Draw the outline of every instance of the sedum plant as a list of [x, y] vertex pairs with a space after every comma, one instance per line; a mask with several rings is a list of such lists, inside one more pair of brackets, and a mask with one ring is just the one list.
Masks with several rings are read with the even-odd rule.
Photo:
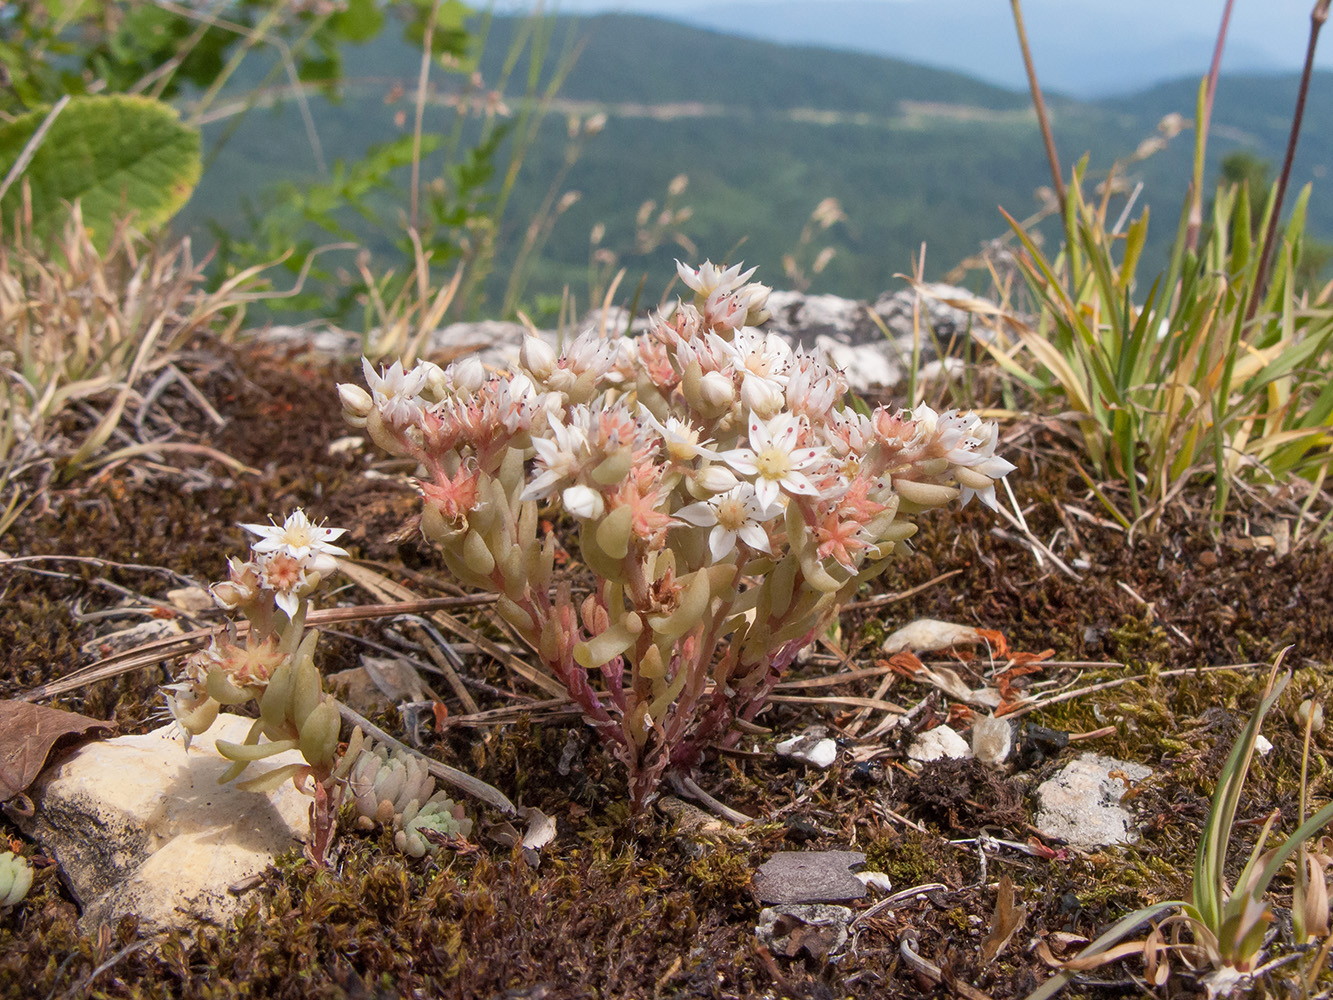
[[250, 791], [271, 791], [290, 778], [303, 791], [309, 781], [314, 799], [307, 853], [321, 866], [334, 832], [335, 816], [345, 792], [347, 776], [362, 750], [362, 730], [355, 729], [344, 753], [338, 754], [341, 719], [338, 701], [323, 690], [322, 677], [314, 659], [319, 631], [304, 628], [312, 594], [336, 568], [336, 556], [347, 553], [332, 543], [344, 530], [313, 525], [299, 508], [280, 525], [245, 524], [241, 527], [258, 536], [248, 561], [230, 559], [228, 579], [212, 586], [213, 599], [225, 610], [242, 613], [250, 625], [242, 639], [234, 625], [214, 639], [208, 647], [188, 657], [174, 683], [166, 687], [167, 705], [187, 741], [211, 727], [222, 707], [257, 703], [259, 715], [242, 744], [217, 740], [217, 752], [234, 763], [219, 780], [225, 782], [238, 778], [248, 765], [289, 750], [299, 750], [304, 762], [281, 765], [238, 785]]
[[435, 792], [435, 782], [421, 758], [399, 751], [390, 752], [386, 746], [369, 744], [351, 768], [348, 780], [358, 828], [369, 831], [377, 825], [393, 830], [395, 847], [415, 858], [438, 853], [439, 846], [422, 833], [428, 829], [445, 837], [465, 838], [471, 833], [472, 821], [466, 818], [461, 804], [456, 804], [442, 792]]
[[0, 855], [0, 912], [16, 905], [26, 897], [33, 880], [33, 873], [30, 863], [23, 857], [11, 851], [2, 851]]
[[[643, 807], [667, 771], [689, 771], [707, 743], [735, 739], [733, 723], [753, 720], [784, 670], [828, 625], [861, 584], [881, 572], [894, 546], [916, 530], [909, 517], [959, 498], [995, 505], [994, 482], [1015, 467], [994, 454], [998, 428], [972, 415], [930, 410], [859, 412], [843, 403], [848, 387], [841, 373], [754, 327], [765, 320], [766, 287], [748, 283], [752, 273], [708, 264], [678, 271], [694, 295], [633, 339], [586, 332], [558, 352], [534, 336], [525, 341], [516, 373], [488, 376], [476, 360], [365, 371], [368, 388], [339, 386], [345, 417], [387, 451], [419, 462], [425, 537], [438, 544], [448, 568], [465, 584], [497, 593], [499, 612], [529, 644], [628, 770], [633, 805]], [[592, 584], [579, 592], [555, 574], [556, 536], [538, 526], [544, 505], [567, 515]]]

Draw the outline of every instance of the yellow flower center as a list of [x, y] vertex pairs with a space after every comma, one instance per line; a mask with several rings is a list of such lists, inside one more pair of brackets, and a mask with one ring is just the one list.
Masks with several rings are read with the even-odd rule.
[[725, 497], [717, 504], [716, 511], [717, 523], [727, 531], [737, 531], [744, 526], [748, 518], [747, 510], [743, 501], [733, 497]]
[[755, 464], [760, 476], [766, 479], [775, 480], [781, 480], [792, 471], [793, 466], [790, 454], [776, 447], [769, 447], [756, 455]]

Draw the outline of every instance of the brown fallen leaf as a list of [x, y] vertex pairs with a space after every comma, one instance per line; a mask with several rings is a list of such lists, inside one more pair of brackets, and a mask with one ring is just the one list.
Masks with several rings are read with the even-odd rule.
[[1006, 947], [1012, 938], [1024, 925], [1027, 914], [1026, 904], [1015, 905], [1013, 886], [1009, 877], [1005, 874], [999, 881], [996, 906], [989, 931], [981, 945], [983, 963], [988, 964]]
[[26, 790], [36, 778], [56, 743], [63, 739], [80, 736], [95, 728], [114, 730], [113, 724], [78, 714], [21, 701], [0, 700], [0, 801], [4, 801]]

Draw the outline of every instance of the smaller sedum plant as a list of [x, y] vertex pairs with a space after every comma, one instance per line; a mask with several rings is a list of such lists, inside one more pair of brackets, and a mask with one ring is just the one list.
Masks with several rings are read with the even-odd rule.
[[0, 910], [5, 910], [19, 903], [26, 897], [33, 880], [33, 873], [29, 862], [21, 856], [9, 851], [2, 851], [0, 855]]
[[[442, 368], [432, 363], [364, 370], [368, 387], [340, 385], [344, 416], [388, 452], [417, 462], [424, 536], [438, 545], [448, 568], [462, 583], [499, 594], [498, 607], [629, 771], [632, 803], [641, 809], [666, 772], [688, 772], [709, 743], [735, 740], [734, 723], [752, 720], [799, 651], [820, 636], [861, 584], [882, 572], [895, 545], [915, 532], [909, 517], [959, 498], [995, 505], [994, 482], [1015, 468], [995, 453], [998, 428], [969, 413], [854, 409], [844, 402], [849, 387], [841, 373], [761, 330], [769, 289], [749, 282], [752, 272], [706, 264], [678, 272], [694, 295], [637, 337], [611, 337], [589, 330], [558, 351], [534, 336], [525, 341], [517, 372], [490, 376], [474, 357]], [[538, 514], [543, 506], [565, 514], [592, 583], [576, 595], [573, 582], [555, 574], [557, 539]]]
[[355, 729], [343, 755], [338, 753], [341, 718], [338, 701], [325, 692], [315, 657], [319, 631], [304, 628], [313, 593], [336, 568], [336, 557], [347, 553], [332, 543], [344, 530], [313, 525], [299, 508], [280, 525], [245, 524], [241, 526], [256, 536], [249, 561], [230, 559], [228, 579], [211, 587], [214, 600], [224, 609], [242, 614], [250, 624], [242, 639], [234, 623], [203, 650], [188, 657], [174, 683], [166, 687], [167, 707], [189, 740], [211, 727], [222, 707], [257, 703], [259, 715], [242, 744], [217, 740], [218, 753], [234, 762], [219, 781], [235, 780], [252, 763], [289, 750], [298, 750], [305, 762], [282, 765], [238, 784], [247, 790], [271, 791], [290, 778], [303, 791], [309, 781], [314, 798], [307, 854], [321, 866], [334, 832], [336, 812], [343, 798], [347, 776], [362, 750], [363, 738], [360, 728]]
[[465, 838], [471, 833], [472, 821], [466, 818], [462, 806], [454, 802], [442, 792], [435, 792], [435, 782], [421, 758], [375, 744], [369, 744], [350, 770], [348, 784], [357, 817], [356, 826], [363, 830], [371, 830], [377, 825], [393, 831], [395, 847], [416, 858], [437, 853], [440, 845], [423, 834], [423, 830], [431, 830], [444, 837]]

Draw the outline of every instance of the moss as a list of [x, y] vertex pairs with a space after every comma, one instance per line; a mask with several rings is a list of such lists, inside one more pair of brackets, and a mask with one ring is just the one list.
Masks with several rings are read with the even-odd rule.
[[751, 909], [753, 904], [748, 892], [751, 882], [752, 871], [748, 858], [720, 848], [711, 851], [699, 858], [688, 863], [685, 870], [685, 884], [702, 903], [719, 904], [736, 910]]
[[868, 870], [884, 872], [897, 889], [939, 881], [940, 866], [939, 853], [942, 843], [940, 838], [909, 829], [900, 833], [896, 829], [887, 831], [865, 846], [866, 866]]

